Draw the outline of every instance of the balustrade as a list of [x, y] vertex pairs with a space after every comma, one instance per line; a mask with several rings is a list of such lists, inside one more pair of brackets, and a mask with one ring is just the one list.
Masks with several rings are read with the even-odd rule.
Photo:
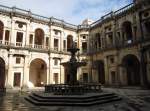
[[18, 47], [22, 47], [23, 43], [22, 45], [22, 42], [16, 42], [16, 46]]

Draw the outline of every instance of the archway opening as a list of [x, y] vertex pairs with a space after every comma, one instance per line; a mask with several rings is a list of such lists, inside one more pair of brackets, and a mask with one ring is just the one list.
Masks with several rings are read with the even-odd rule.
[[128, 55], [124, 57], [123, 60], [123, 65], [126, 71], [127, 79], [127, 81], [128, 85], [132, 85], [135, 86], [140, 85], [140, 63], [138, 59], [135, 55]]
[[3, 35], [4, 25], [0, 20], [0, 40], [3, 40]]
[[101, 60], [97, 60], [99, 61], [96, 61], [97, 66], [98, 78], [98, 82], [102, 84], [105, 84], [105, 75], [104, 66], [104, 62]]
[[69, 35], [68, 37], [67, 35], [67, 49], [71, 48], [73, 44], [73, 36]]
[[123, 38], [129, 43], [131, 43], [133, 39], [132, 29], [132, 25], [131, 22], [127, 21], [122, 24]]
[[32, 87], [36, 86], [34, 87], [40, 87], [44, 86], [45, 83], [46, 85], [47, 79], [47, 66], [45, 62], [46, 61], [44, 61], [41, 59], [37, 59], [33, 60], [30, 64], [30, 65], [29, 80], [32, 85]]
[[44, 43], [44, 31], [43, 30], [38, 28], [38, 29], [35, 30], [35, 44], [38, 45], [43, 45]]
[[1, 57], [0, 59], [0, 89], [3, 89], [5, 86], [5, 62]]

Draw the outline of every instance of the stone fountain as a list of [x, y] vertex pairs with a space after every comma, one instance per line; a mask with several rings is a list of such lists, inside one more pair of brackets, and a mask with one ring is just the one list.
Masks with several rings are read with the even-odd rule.
[[35, 105], [42, 106], [89, 106], [93, 105], [102, 104], [115, 101], [121, 100], [121, 98], [112, 93], [103, 92], [101, 89], [101, 84], [90, 84], [92, 83], [81, 84], [78, 82], [77, 81], [77, 69], [82, 66], [86, 66], [86, 62], [81, 62], [77, 61], [76, 56], [76, 52], [80, 50], [74, 46], [76, 45], [74, 44], [73, 43], [72, 48], [68, 49], [69, 52], [71, 52], [71, 57], [69, 61], [64, 63], [61, 63], [62, 66], [69, 68], [70, 81], [66, 84], [53, 84], [45, 85], [45, 91], [43, 92], [31, 93], [28, 97], [24, 98], [31, 103]]
[[68, 52], [71, 52], [71, 56], [70, 61], [63, 63], [60, 64], [63, 65], [63, 66], [68, 68], [69, 70], [70, 80], [68, 84], [68, 85], [72, 86], [76, 85], [74, 86], [78, 85], [77, 78], [77, 69], [82, 66], [85, 66], [86, 64], [86, 62], [78, 62], [76, 58], [76, 54], [78, 50], [79, 51], [78, 47], [77, 49], [76, 47], [74, 43], [73, 42], [72, 48], [70, 48], [69, 47]]

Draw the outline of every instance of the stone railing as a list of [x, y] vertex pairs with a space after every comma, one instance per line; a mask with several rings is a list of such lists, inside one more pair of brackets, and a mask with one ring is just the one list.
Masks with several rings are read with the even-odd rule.
[[77, 26], [66, 22], [63, 20], [57, 19], [53, 17], [48, 18], [50, 17], [46, 17], [36, 14], [32, 13], [30, 10], [26, 10], [15, 7], [9, 7], [2, 5], [0, 5], [0, 12], [7, 13], [11, 14], [10, 15], [14, 14], [27, 17], [30, 18], [41, 21], [42, 23], [42, 21], [47, 23], [51, 23], [58, 24], [62, 26], [70, 28], [76, 30], [77, 28]]
[[103, 16], [98, 20], [91, 24], [91, 27], [97, 26], [98, 24], [102, 23], [102, 21], [112, 17], [115, 16], [116, 16], [130, 9], [134, 6], [134, 3], [132, 3], [118, 10], [113, 12], [112, 10], [110, 13], [109, 13]]
[[16, 47], [22, 47], [23, 46], [22, 42], [16, 42]]
[[78, 94], [82, 94], [86, 92], [86, 93], [89, 92], [99, 92], [103, 91], [101, 89], [101, 84], [87, 84], [73, 85], [73, 86], [65, 84], [52, 84], [48, 85], [45, 85], [45, 92], [47, 93], [51, 93], [63, 95], [69, 95], [76, 94], [74, 95]]

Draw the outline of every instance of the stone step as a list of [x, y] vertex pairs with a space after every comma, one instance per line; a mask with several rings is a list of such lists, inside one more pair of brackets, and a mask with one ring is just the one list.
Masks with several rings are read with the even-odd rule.
[[35, 105], [42, 106], [88, 106], [101, 104], [113, 102], [121, 100], [121, 98], [119, 97], [113, 98], [111, 99], [101, 100], [90, 102], [75, 103], [71, 102], [66, 102], [68, 103], [64, 102], [40, 102], [32, 99], [28, 97], [24, 98], [31, 103]]
[[99, 97], [112, 96], [117, 94], [111, 93], [99, 93], [87, 95], [80, 95], [82, 96], [78, 95], [52, 95], [48, 93], [44, 93], [40, 94], [36, 93], [32, 93], [31, 95], [37, 96], [37, 97], [45, 99], [83, 99], [92, 98], [96, 97], [95, 98]]
[[33, 95], [29, 95], [29, 97], [37, 101], [42, 102], [70, 102], [74, 103], [79, 102], [77, 103], [88, 102], [97, 101], [98, 100], [109, 99], [119, 97], [116, 95], [109, 95], [92, 97], [80, 98], [63, 98], [65, 97], [57, 98], [50, 98], [52, 99], [47, 98], [43, 98]]
[[47, 96], [49, 95], [44, 96], [44, 95], [42, 96], [39, 94], [34, 93], [25, 98], [26, 100], [35, 105], [44, 106], [89, 106], [94, 105], [107, 103], [121, 100], [122, 99], [118, 96], [112, 93], [97, 94], [96, 96], [96, 94], [83, 96], [65, 96], [67, 95], [63, 96], [64, 95], [60, 96], [53, 95]]

